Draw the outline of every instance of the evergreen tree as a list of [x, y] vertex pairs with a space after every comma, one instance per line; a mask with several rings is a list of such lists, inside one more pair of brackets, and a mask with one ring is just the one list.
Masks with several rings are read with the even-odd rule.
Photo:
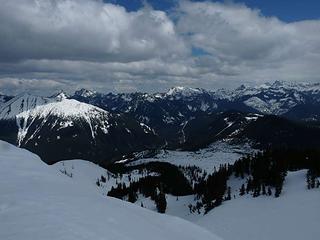
[[245, 186], [243, 183], [242, 186], [241, 186], [239, 195], [242, 196], [246, 193], [245, 190]]
[[161, 192], [160, 192], [155, 201], [156, 202], [156, 206], [159, 213], [165, 213], [167, 205], [166, 196], [165, 198], [165, 193]]
[[311, 189], [311, 185], [310, 180], [311, 182], [310, 177], [310, 170], [308, 170], [307, 173], [306, 177], [307, 181], [307, 188], [310, 189]]
[[280, 195], [282, 190], [282, 186], [276, 186], [275, 191], [275, 196], [277, 199]]
[[100, 183], [99, 179], [97, 179], [96, 184], [99, 188], [100, 185]]
[[137, 199], [138, 195], [137, 197], [136, 191], [135, 193], [134, 190], [131, 188], [130, 188], [128, 196], [128, 201], [132, 203], [135, 203]]
[[248, 194], [252, 189], [252, 180], [250, 176], [247, 182], [246, 193]]
[[265, 184], [262, 184], [262, 194], [265, 195], [266, 195], [266, 188]]
[[106, 179], [102, 174], [100, 180], [100, 181], [104, 183], [106, 183]]
[[228, 187], [227, 191], [227, 195], [226, 200], [231, 200], [231, 187]]

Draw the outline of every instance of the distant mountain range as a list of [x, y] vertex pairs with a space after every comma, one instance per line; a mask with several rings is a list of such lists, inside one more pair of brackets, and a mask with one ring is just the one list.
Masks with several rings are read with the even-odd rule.
[[[144, 93], [125, 93], [115, 94], [111, 93], [105, 94], [95, 92], [84, 89], [79, 90], [71, 97], [81, 101], [87, 102], [107, 109], [110, 111], [131, 112], [142, 111], [138, 108], [143, 108], [143, 105], [149, 104], [154, 106], [163, 104], [164, 111], [169, 112], [174, 106], [178, 108], [178, 115], [191, 112], [204, 112], [208, 113], [229, 110], [236, 110], [253, 112], [264, 114], [271, 114], [283, 116], [287, 115], [299, 120], [320, 120], [319, 113], [313, 111], [302, 114], [299, 108], [307, 106], [314, 110], [312, 107], [319, 106], [320, 102], [320, 83], [316, 84], [295, 84], [277, 81], [272, 84], [264, 84], [257, 87], [241, 86], [234, 90], [219, 89], [215, 91], [209, 91], [197, 88], [177, 87], [171, 88], [167, 93], [156, 93], [152, 94]], [[168, 121], [165, 114], [162, 121]], [[294, 112], [298, 112], [295, 116]]]
[[23, 94], [13, 97], [0, 95], [0, 139], [7, 141], [28, 149], [38, 154], [46, 163], [53, 163], [63, 159], [73, 159], [77, 158], [86, 159], [104, 165], [129, 156], [135, 152], [162, 148], [177, 149], [198, 149], [218, 140], [223, 140], [231, 142], [244, 141], [251, 141], [256, 147], [297, 147], [320, 146], [320, 130], [318, 126], [320, 119], [320, 84], [292, 84], [277, 81], [272, 84], [266, 84], [256, 87], [242, 86], [234, 90], [221, 89], [213, 91], [195, 88], [177, 87], [171, 88], [167, 93], [100, 93], [84, 89], [77, 91], [71, 97], [61, 92], [49, 97], [42, 97]]

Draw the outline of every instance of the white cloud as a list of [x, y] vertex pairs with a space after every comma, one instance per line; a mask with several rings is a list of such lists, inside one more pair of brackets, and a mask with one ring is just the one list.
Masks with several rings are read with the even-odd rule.
[[127, 12], [123, 7], [94, 0], [12, 0], [8, 1], [1, 1], [0, 16], [0, 32], [4, 37], [0, 37], [0, 57], [2, 61], [12, 61], [28, 59], [57, 59], [103, 61], [119, 61], [124, 62], [142, 60], [158, 57], [172, 58], [185, 52], [184, 44], [175, 33], [173, 23], [164, 12], [147, 9], [142, 9], [136, 12]]
[[314, 69], [315, 64], [320, 61], [320, 21], [306, 21], [290, 23], [283, 22], [273, 17], [265, 17], [257, 10], [250, 9], [244, 5], [231, 3], [225, 4], [221, 3], [203, 2], [196, 3], [187, 1], [182, 1], [177, 12], [178, 19], [177, 26], [179, 33], [184, 35], [188, 43], [194, 47], [200, 48], [212, 55], [211, 62], [213, 65], [212, 71], [221, 75], [227, 74], [238, 75], [240, 79], [247, 79], [252, 81], [260, 79], [270, 80], [280, 78], [284, 78], [284, 80], [319, 80], [318, 76], [319, 72], [315, 74]]
[[[47, 96], [47, 92], [62, 90], [66, 85], [61, 82], [49, 79], [45, 79], [19, 78], [13, 78], [7, 77], [9, 78], [1, 78], [0, 81], [0, 89], [4, 89], [6, 94], [11, 95], [16, 95], [23, 92], [30, 92], [28, 91], [35, 93], [39, 95]], [[50, 89], [50, 91], [47, 90]]]
[[[249, 8], [244, 5], [231, 3], [199, 2], [181, 1], [173, 15], [168, 16], [165, 12], [156, 11], [149, 7], [133, 12], [128, 12], [122, 7], [96, 0], [0, 0], [0, 31], [2, 35], [0, 39], [0, 88], [18, 92], [19, 88], [34, 91], [50, 91], [61, 88], [71, 91], [75, 88], [86, 87], [106, 91], [154, 91], [163, 90], [174, 85], [183, 85], [208, 88], [225, 87], [233, 87], [243, 83], [254, 84], [276, 80], [319, 82], [320, 70], [318, 66], [320, 59], [320, 20], [285, 23], [274, 17], [265, 17], [258, 10]], [[201, 49], [208, 54], [191, 55], [193, 48]]]

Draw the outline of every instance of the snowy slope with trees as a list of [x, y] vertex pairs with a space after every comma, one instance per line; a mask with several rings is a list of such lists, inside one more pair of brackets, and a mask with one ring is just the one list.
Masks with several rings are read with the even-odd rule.
[[46, 165], [35, 155], [25, 150], [19, 149], [1, 141], [0, 146], [0, 189], [1, 193], [0, 202], [0, 239], [12, 240], [59, 239], [71, 240], [76, 239], [106, 239], [111, 240], [128, 239], [186, 239], [220, 239], [212, 234], [198, 226], [179, 218], [162, 215], [116, 199], [105, 197], [95, 191], [95, 185], [79, 184], [72, 178], [58, 172], [54, 167]]
[[320, 224], [320, 216], [319, 212], [320, 206], [320, 194], [319, 189], [315, 189], [307, 190], [306, 177], [306, 170], [302, 170], [295, 172], [289, 172], [285, 181], [282, 195], [278, 198], [270, 198], [266, 196], [261, 196], [257, 198], [253, 198], [249, 195], [237, 198], [226, 202], [203, 217], [196, 221], [199, 225], [205, 227], [215, 233], [227, 240], [254, 240], [258, 239], [263, 240], [278, 240], [282, 239], [299, 240], [303, 239], [314, 240], [319, 239], [320, 233], [319, 222]]

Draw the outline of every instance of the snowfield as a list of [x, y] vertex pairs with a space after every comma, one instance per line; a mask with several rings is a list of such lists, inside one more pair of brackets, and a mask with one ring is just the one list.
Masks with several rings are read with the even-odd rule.
[[253, 198], [247, 195], [225, 202], [220, 207], [216, 208], [203, 217], [194, 222], [217, 234], [226, 240], [271, 240], [318, 240], [320, 235], [320, 193], [319, 189], [307, 190], [306, 181], [306, 170], [290, 172], [286, 178], [284, 185], [283, 192], [279, 198], [261, 196], [257, 198]]
[[[46, 165], [35, 155], [26, 150], [20, 149], [4, 142], [0, 141], [0, 239], [11, 240], [63, 239], [68, 240], [92, 239], [121, 240], [167, 239], [198, 240], [220, 239], [216, 234], [226, 240], [318, 240], [320, 235], [320, 194], [319, 189], [306, 190], [306, 170], [288, 173], [280, 197], [276, 198], [262, 195], [256, 198], [246, 195], [240, 197], [238, 190], [244, 180], [237, 178], [231, 177], [228, 183], [231, 187], [232, 193], [236, 198], [230, 201], [226, 201], [206, 215], [189, 212], [188, 205], [194, 203], [194, 195], [177, 197], [166, 194], [167, 210], [163, 215], [154, 212], [156, 208], [154, 202], [140, 195], [137, 202], [133, 204], [105, 196], [108, 191], [119, 182], [129, 184], [129, 174], [123, 174], [121, 178], [94, 164], [83, 160], [73, 160], [56, 163], [52, 166]], [[166, 153], [164, 158], [158, 157], [154, 159], [143, 159], [129, 164], [141, 161], [167, 161], [177, 165], [193, 165], [197, 160], [199, 167], [205, 169], [213, 165], [217, 167], [222, 163], [232, 162], [242, 155], [242, 151], [234, 151], [234, 156], [231, 149], [220, 143], [214, 147], [215, 151], [203, 150], [193, 155], [189, 152], [173, 152]], [[131, 172], [130, 178], [136, 180], [144, 175], [137, 172]], [[95, 181], [102, 176], [106, 177], [107, 182], [97, 186]], [[140, 207], [142, 201], [144, 208]]]
[[185, 151], [176, 151], [172, 150], [166, 151], [164, 150], [159, 154], [152, 158], [141, 159], [128, 164], [135, 165], [145, 163], [158, 161], [161, 162], [167, 162], [177, 166], [196, 166], [209, 173], [213, 172], [215, 167], [217, 170], [221, 164], [233, 164], [237, 160], [243, 156], [247, 154], [251, 153], [255, 151], [248, 143], [236, 145], [234, 143], [233, 145], [227, 142], [220, 141], [210, 145], [209, 147], [195, 152]]
[[198, 226], [176, 217], [158, 214], [143, 208], [119, 200], [106, 197], [97, 192], [95, 184], [82, 184], [60, 172], [54, 167], [46, 165], [35, 155], [25, 150], [17, 148], [0, 140], [0, 239], [9, 240], [41, 240], [46, 239], [73, 240], [88, 239], [103, 240], [160, 239], [182, 239], [186, 240], [205, 239], [218, 240], [218, 237]]

